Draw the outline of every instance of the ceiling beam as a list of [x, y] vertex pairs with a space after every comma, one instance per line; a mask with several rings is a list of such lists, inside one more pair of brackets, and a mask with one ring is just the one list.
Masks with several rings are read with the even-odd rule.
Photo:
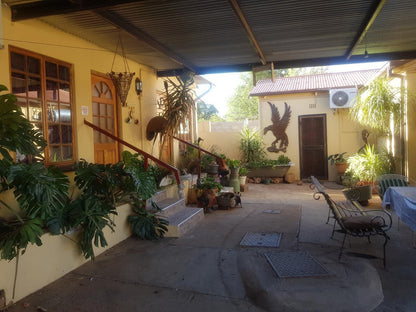
[[169, 48], [165, 46], [145, 32], [128, 22], [122, 17], [115, 13], [111, 13], [105, 10], [96, 10], [93, 12], [116, 27], [124, 31], [137, 40], [144, 42], [150, 46], [154, 49], [168, 57], [174, 61], [182, 65], [192, 72], [196, 72], [196, 66], [179, 55], [177, 54]]
[[346, 54], [346, 60], [348, 61], [351, 57], [355, 49], [358, 45], [363, 39], [366, 35], [369, 29], [372, 25], [383, 7], [386, 1], [387, 0], [378, 0], [374, 1], [363, 22], [360, 26], [354, 38], [353, 42], [348, 50]]
[[134, 2], [140, 2], [145, 0], [90, 0], [86, 1], [80, 0], [43, 0], [45, 1], [40, 1], [24, 3], [23, 4], [11, 5], [12, 21], [17, 21], [54, 15], [66, 14], [81, 11], [88, 10], [101, 9]]
[[237, 1], [238, 0], [229, 0], [230, 3], [238, 17], [240, 21], [245, 29], [252, 44], [260, 58], [262, 65], [266, 65], [266, 60], [264, 55], [251, 29]]
[[[407, 60], [416, 59], [416, 51], [407, 51], [403, 52], [398, 52], [374, 54], [370, 54], [368, 58], [366, 58], [362, 55], [353, 55], [347, 62], [344, 56], [338, 57], [317, 58], [311, 59], [290, 60], [284, 61], [274, 61], [274, 69], [280, 69], [304, 67], [323, 66], [338, 65], [359, 63], [372, 62], [378, 62], [396, 60]], [[202, 67], [196, 68], [195, 73], [200, 75], [217, 73], [240, 72], [249, 72], [254, 67], [263, 65], [260, 63], [251, 63], [249, 64], [241, 64], [218, 66]], [[166, 77], [179, 75], [184, 69], [179, 68], [177, 69], [157, 71], [158, 77]]]

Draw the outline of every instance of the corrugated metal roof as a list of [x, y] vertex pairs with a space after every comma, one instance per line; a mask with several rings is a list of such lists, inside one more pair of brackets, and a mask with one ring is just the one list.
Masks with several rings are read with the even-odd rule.
[[[120, 27], [126, 54], [132, 60], [155, 68], [160, 75], [167, 75], [174, 70], [192, 68], [198, 74], [228, 71], [246, 71], [261, 64], [259, 55], [232, 5], [232, 1], [220, 0], [182, 0], [168, 1], [152, 0], [130, 1], [117, 0], [111, 1], [82, 1], [60, 0], [1, 0], [12, 7], [12, 14], [21, 14], [22, 18], [30, 18], [34, 16], [56, 27], [80, 37], [106, 49], [114, 51]], [[416, 0], [377, 1], [371, 0], [283, 0], [236, 0], [264, 56], [267, 63], [274, 62], [274, 68], [281, 68], [326, 65], [374, 61], [416, 58]], [[384, 4], [367, 32], [364, 40], [357, 41], [378, 4]], [[61, 12], [60, 8], [52, 10], [56, 3], [71, 5], [71, 9]], [[34, 4], [36, 8], [16, 6], [25, 3]], [[367, 60], [364, 56], [366, 48], [370, 56]], [[347, 59], [353, 46], [352, 57]], [[150, 37], [154, 42], [145, 39]]]
[[250, 93], [250, 96], [261, 96], [285, 94], [321, 91], [340, 88], [361, 87], [374, 77], [379, 73], [379, 69], [373, 69], [371, 70], [356, 71], [337, 73], [327, 73], [301, 76], [287, 77], [282, 77], [276, 78], [274, 82], [270, 79], [259, 80]]

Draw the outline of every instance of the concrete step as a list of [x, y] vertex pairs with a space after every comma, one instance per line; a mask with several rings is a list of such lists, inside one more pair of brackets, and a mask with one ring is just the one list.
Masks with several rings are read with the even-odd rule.
[[199, 223], [204, 217], [204, 213], [203, 208], [187, 207], [185, 206], [184, 199], [177, 200], [173, 199], [166, 199], [158, 203], [158, 205], [168, 204], [164, 207], [159, 206], [162, 210], [157, 214], [164, 217], [169, 221], [168, 230], [167, 234], [166, 232], [164, 237], [180, 237]]

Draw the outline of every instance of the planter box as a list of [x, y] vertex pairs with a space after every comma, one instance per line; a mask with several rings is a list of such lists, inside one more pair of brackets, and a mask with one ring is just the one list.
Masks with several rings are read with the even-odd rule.
[[252, 178], [253, 177], [277, 178], [283, 178], [286, 174], [290, 167], [294, 165], [292, 162], [291, 164], [287, 165], [279, 165], [272, 167], [265, 167], [253, 169], [249, 169], [247, 176]]

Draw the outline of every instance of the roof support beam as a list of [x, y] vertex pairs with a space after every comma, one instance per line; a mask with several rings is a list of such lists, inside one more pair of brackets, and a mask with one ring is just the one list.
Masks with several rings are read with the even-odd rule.
[[266, 60], [262, 51], [244, 15], [237, 1], [238, 0], [229, 0], [229, 1], [237, 15], [240, 21], [245, 29], [252, 44], [260, 58], [262, 65], [266, 65]]
[[44, 17], [44, 16], [66, 14], [81, 11], [107, 8], [122, 4], [144, 1], [145, 0], [90, 0], [86, 1], [80, 0], [46, 0], [42, 1], [32, 2], [15, 5], [11, 5], [12, 21], [16, 21], [28, 19]]
[[190, 62], [184, 59], [173, 51], [156, 40], [145, 32], [128, 22], [120, 16], [114, 13], [104, 10], [97, 10], [93, 12], [95, 13], [116, 27], [126, 32], [134, 38], [140, 41], [144, 42], [156, 50], [160, 52], [168, 57], [174, 61], [182, 65], [191, 71], [196, 73], [196, 66]]
[[[344, 56], [338, 57], [332, 57], [296, 60], [278, 61], [274, 61], [274, 69], [296, 68], [301, 67], [323, 66], [349, 64], [371, 62], [378, 62], [396, 60], [406, 60], [416, 59], [416, 51], [407, 51], [403, 52], [398, 52], [375, 54], [371, 54], [369, 58], [366, 58], [362, 55], [353, 55], [347, 62]], [[206, 74], [251, 71], [253, 67], [262, 66], [262, 63], [239, 64], [196, 68], [195, 73], [201, 75]], [[165, 77], [179, 75], [184, 69], [176, 69], [157, 72], [158, 77]]]
[[346, 55], [346, 60], [348, 61], [351, 57], [355, 49], [358, 45], [363, 39], [366, 35], [369, 29], [374, 22], [376, 18], [385, 4], [386, 0], [376, 0], [369, 11], [365, 19], [361, 25], [354, 39], [352, 44], [349, 49]]

